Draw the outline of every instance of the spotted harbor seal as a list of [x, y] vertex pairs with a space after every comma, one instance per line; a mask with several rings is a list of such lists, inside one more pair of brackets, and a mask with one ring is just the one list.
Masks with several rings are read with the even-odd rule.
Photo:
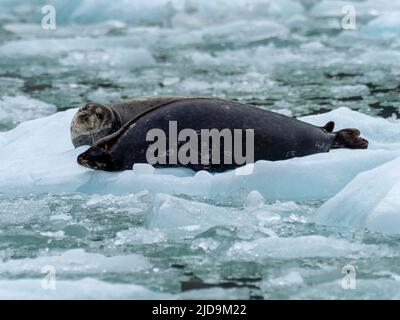
[[[98, 141], [86, 151], [78, 156], [78, 163], [89, 168], [108, 171], [119, 171], [129, 169], [136, 163], [150, 163], [158, 167], [183, 166], [194, 170], [223, 171], [241, 166], [243, 163], [232, 161], [229, 153], [235, 153], [240, 146], [240, 153], [247, 149], [248, 140], [243, 138], [243, 133], [239, 143], [233, 143], [235, 150], [225, 148], [232, 142], [227, 135], [218, 141], [212, 141], [205, 155], [203, 151], [203, 140], [198, 146], [195, 159], [188, 156], [187, 144], [200, 137], [205, 129], [228, 133], [234, 130], [252, 130], [253, 134], [253, 158], [251, 162], [259, 160], [269, 160], [273, 161], [305, 156], [326, 151], [336, 148], [364, 149], [368, 147], [368, 141], [360, 137], [360, 131], [356, 129], [344, 129], [333, 133], [334, 122], [329, 122], [323, 127], [318, 127], [287, 116], [233, 101], [210, 98], [192, 98], [182, 100], [175, 100], [164, 104], [162, 108], [157, 108], [141, 114], [133, 118], [124, 126], [116, 132]], [[157, 143], [167, 145], [167, 152], [157, 154], [163, 160], [155, 163], [148, 156], [155, 143], [155, 139], [149, 139], [149, 133], [155, 130], [167, 133], [164, 137], [158, 137]], [[217, 151], [221, 151], [218, 157], [219, 162], [213, 163], [214, 151], [210, 146], [217, 146]], [[174, 126], [175, 132], [171, 132], [171, 122]], [[204, 156], [208, 157], [208, 162], [203, 160]], [[190, 158], [195, 161], [186, 161]], [[195, 138], [190, 132], [195, 133]]]
[[187, 99], [191, 97], [185, 97], [171, 96], [169, 97], [159, 97], [136, 99], [113, 104], [102, 104], [93, 102], [89, 102], [79, 109], [73, 118], [70, 127], [71, 139], [74, 146], [76, 148], [83, 145], [92, 145], [96, 141], [118, 130], [133, 118], [142, 113], [172, 101]]

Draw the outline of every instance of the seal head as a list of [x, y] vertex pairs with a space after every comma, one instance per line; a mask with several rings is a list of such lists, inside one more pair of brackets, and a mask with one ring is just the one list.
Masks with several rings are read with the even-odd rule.
[[73, 118], [70, 129], [72, 142], [75, 148], [84, 145], [93, 145], [94, 142], [118, 130], [121, 126], [121, 122], [117, 113], [107, 106], [100, 104], [91, 102], [80, 108]]

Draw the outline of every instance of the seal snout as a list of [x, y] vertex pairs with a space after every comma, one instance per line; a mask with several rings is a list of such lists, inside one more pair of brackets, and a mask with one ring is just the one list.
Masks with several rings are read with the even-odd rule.
[[96, 146], [89, 148], [88, 150], [77, 157], [77, 163], [87, 168], [104, 170], [109, 170], [109, 167], [112, 162], [109, 155], [103, 148]]
[[96, 127], [96, 123], [95, 122], [92, 118], [92, 115], [88, 112], [84, 111], [79, 113], [77, 117], [78, 123], [80, 123], [80, 126], [87, 129], [87, 130], [91, 130], [95, 128]]
[[78, 164], [79, 164], [85, 167], [90, 168], [91, 168], [89, 161], [85, 159], [86, 158], [82, 155], [79, 155], [77, 159]]

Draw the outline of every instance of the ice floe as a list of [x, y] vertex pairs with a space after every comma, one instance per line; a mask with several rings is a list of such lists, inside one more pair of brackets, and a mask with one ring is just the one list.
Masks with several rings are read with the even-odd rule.
[[151, 265], [147, 258], [138, 254], [133, 254], [118, 256], [107, 257], [101, 254], [87, 252], [82, 249], [72, 249], [66, 251], [59, 255], [44, 255], [34, 258], [16, 259], [0, 263], [0, 272], [14, 275], [23, 274], [29, 274], [32, 276], [39, 276], [43, 267], [50, 265], [54, 267], [58, 275], [62, 277], [73, 275], [75, 273], [84, 273], [87, 275], [95, 275], [99, 273], [132, 272], [137, 272], [142, 270], [149, 269]]
[[0, 299], [22, 300], [29, 299], [92, 299], [100, 300], [101, 299], [133, 299], [137, 300], [156, 299], [171, 299], [171, 295], [167, 294], [159, 293], [149, 290], [139, 285], [122, 283], [111, 283], [92, 278], [85, 278], [77, 280], [57, 280], [55, 290], [44, 289], [42, 279], [0, 280]]
[[314, 219], [318, 223], [356, 229], [359, 228], [366, 228], [372, 231], [388, 233], [400, 234], [400, 157], [369, 171], [360, 174], [335, 196], [326, 202], [318, 211]]

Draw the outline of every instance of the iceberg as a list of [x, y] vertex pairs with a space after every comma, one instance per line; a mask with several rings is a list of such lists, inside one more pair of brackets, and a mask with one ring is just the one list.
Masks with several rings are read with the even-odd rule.
[[335, 196], [326, 202], [317, 212], [313, 220], [318, 223], [353, 229], [362, 229], [366, 228], [372, 231], [393, 234], [400, 234], [400, 228], [400, 157], [376, 168], [360, 174]]

